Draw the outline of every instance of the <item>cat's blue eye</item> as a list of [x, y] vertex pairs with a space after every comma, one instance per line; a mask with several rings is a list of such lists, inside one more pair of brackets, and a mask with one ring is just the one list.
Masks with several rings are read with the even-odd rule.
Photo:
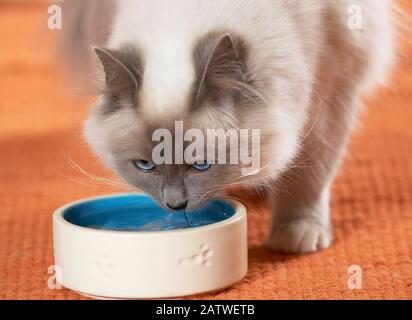
[[132, 162], [137, 169], [144, 171], [151, 171], [155, 168], [155, 164], [153, 162], [144, 160], [136, 160]]
[[195, 169], [199, 171], [204, 171], [208, 170], [211, 166], [211, 164], [207, 163], [195, 163], [191, 166]]

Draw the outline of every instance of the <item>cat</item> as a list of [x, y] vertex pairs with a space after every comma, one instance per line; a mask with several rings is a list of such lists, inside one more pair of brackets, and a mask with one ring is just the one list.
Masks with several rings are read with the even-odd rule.
[[[395, 30], [392, 15], [393, 3], [389, 0], [183, 0], [176, 1], [158, 0], [82, 1], [74, 0], [64, 3], [63, 51], [72, 63], [71, 68], [80, 71], [96, 67], [102, 76], [104, 86], [85, 126], [85, 137], [98, 156], [132, 186], [149, 193], [160, 205], [173, 210], [192, 209], [220, 194], [227, 187], [238, 185], [265, 189], [270, 200], [273, 217], [267, 245], [274, 250], [290, 253], [308, 253], [328, 248], [332, 241], [329, 203], [332, 183], [344, 156], [349, 137], [356, 124], [362, 97], [371, 93], [376, 86], [385, 83], [394, 61]], [[157, 166], [151, 159], [155, 144], [151, 135], [158, 127], [173, 130], [174, 122], [184, 120], [185, 128], [260, 129], [260, 170], [252, 175], [242, 175], [240, 165], [175, 164]], [[358, 13], [360, 25], [352, 29], [349, 23], [352, 14]]]

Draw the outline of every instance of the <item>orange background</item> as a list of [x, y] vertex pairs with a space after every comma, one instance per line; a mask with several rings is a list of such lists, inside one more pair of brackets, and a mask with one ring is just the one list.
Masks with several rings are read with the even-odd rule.
[[[203, 298], [232, 299], [412, 299], [412, 64], [412, 44], [404, 42], [400, 50], [399, 65], [390, 88], [380, 90], [376, 96], [368, 101], [367, 108], [358, 131], [353, 138], [347, 160], [335, 184], [332, 203], [335, 242], [331, 248], [323, 252], [307, 255], [286, 255], [270, 252], [263, 245], [269, 226], [269, 212], [255, 200], [249, 215], [249, 271], [245, 279], [226, 291], [201, 297]], [[50, 290], [47, 285], [49, 266], [53, 264], [53, 251], [51, 221], [53, 210], [63, 204], [84, 197], [117, 192], [121, 190], [105, 185], [87, 177], [71, 166], [69, 157], [87, 171], [105, 177], [111, 176], [89, 151], [81, 136], [82, 123], [87, 115], [89, 101], [71, 98], [54, 59], [51, 41], [57, 31], [47, 31], [47, 7], [41, 3], [0, 1], [0, 269], [0, 299], [81, 299], [78, 295], [67, 290]], [[352, 265], [360, 265], [363, 271], [362, 290], [349, 290], [347, 268]], [[403, 0], [403, 7], [412, 14], [411, 1]]]

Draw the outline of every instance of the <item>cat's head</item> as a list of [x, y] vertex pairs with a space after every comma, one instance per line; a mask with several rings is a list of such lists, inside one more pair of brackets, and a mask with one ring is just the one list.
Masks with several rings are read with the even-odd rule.
[[[173, 52], [164, 47], [162, 52], [141, 49], [127, 43], [116, 49], [94, 48], [105, 75], [105, 87], [98, 102], [94, 107], [85, 128], [85, 136], [97, 154], [129, 184], [151, 195], [160, 204], [169, 209], [195, 208], [211, 197], [221, 194], [225, 187], [270, 176], [275, 177], [292, 157], [295, 148], [293, 140], [294, 135], [281, 120], [287, 117], [278, 110], [268, 107], [263, 88], [269, 84], [256, 82], [250, 62], [250, 49], [245, 41], [228, 33], [211, 33], [198, 40], [186, 51]], [[190, 144], [185, 138], [182, 144], [179, 139], [190, 129], [197, 137], [191, 141], [204, 145], [191, 153], [191, 160], [187, 160], [185, 152]], [[159, 157], [172, 159], [171, 163], [159, 163]], [[229, 137], [235, 132], [239, 133], [234, 143]], [[238, 159], [230, 160], [231, 151], [238, 154]], [[216, 135], [226, 141], [226, 146], [222, 147]], [[170, 132], [170, 141], [166, 139], [162, 132]], [[241, 128], [247, 137], [245, 141], [241, 139]], [[219, 158], [223, 149], [226, 159]], [[247, 160], [241, 156], [241, 152], [246, 152]], [[201, 142], [198, 136], [201, 132], [204, 138]], [[209, 159], [213, 153], [215, 160]]]

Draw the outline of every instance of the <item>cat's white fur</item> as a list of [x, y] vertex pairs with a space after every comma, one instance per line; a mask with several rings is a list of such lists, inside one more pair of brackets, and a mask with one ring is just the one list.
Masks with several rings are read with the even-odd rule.
[[[392, 5], [390, 0], [184, 0], [175, 1], [155, 0], [119, 0], [108, 47], [117, 48], [126, 42], [131, 42], [142, 52], [145, 60], [145, 75], [141, 94], [144, 102], [140, 106], [147, 118], [161, 118], [173, 113], [186, 113], [187, 99], [195, 79], [195, 70], [192, 61], [192, 49], [201, 36], [215, 30], [233, 31], [246, 40], [250, 51], [249, 68], [268, 106], [263, 115], [252, 109], [250, 119], [242, 123], [249, 128], [262, 128], [264, 133], [278, 136], [265, 146], [263, 169], [255, 183], [264, 182], [287, 189], [285, 193], [277, 193], [272, 196], [274, 216], [272, 231], [268, 243], [274, 249], [289, 252], [309, 252], [328, 247], [332, 241], [329, 226], [329, 209], [330, 187], [344, 153], [347, 140], [355, 122], [361, 96], [370, 92], [379, 82], [384, 82], [393, 62], [394, 29], [391, 15]], [[118, 133], [119, 129], [132, 127], [133, 117], [120, 114], [104, 121], [97, 115], [92, 116], [86, 125], [86, 136], [97, 152], [110, 164], [110, 155], [104, 142]], [[351, 13], [347, 11], [354, 4], [362, 9], [363, 30], [352, 30], [346, 25]]]

